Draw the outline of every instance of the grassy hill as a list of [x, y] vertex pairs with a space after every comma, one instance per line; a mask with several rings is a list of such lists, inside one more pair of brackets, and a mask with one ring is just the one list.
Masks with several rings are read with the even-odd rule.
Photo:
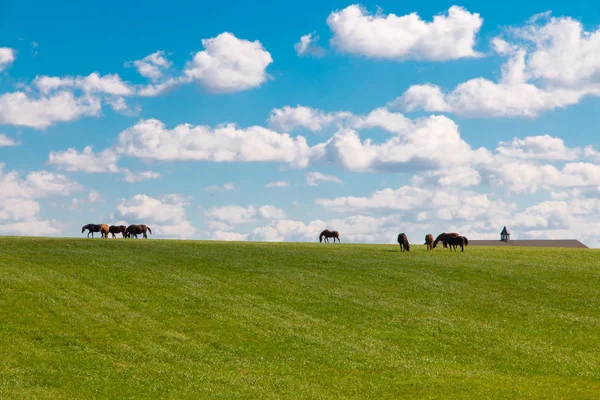
[[272, 244], [133, 240], [0, 238], [0, 399], [75, 399], [108, 398], [234, 399], [457, 398], [543, 398], [596, 399], [600, 397], [600, 253], [592, 250], [513, 248], [467, 248], [465, 253], [451, 253], [441, 247], [428, 254], [423, 246], [414, 246], [411, 253], [401, 253], [393, 245]]

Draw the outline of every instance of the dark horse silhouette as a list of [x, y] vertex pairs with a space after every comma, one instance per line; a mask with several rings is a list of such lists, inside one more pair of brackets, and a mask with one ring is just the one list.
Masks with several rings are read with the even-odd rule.
[[330, 231], [326, 229], [321, 232], [319, 237], [319, 241], [322, 242], [324, 237], [327, 243], [329, 243], [329, 238], [333, 238], [335, 244], [336, 237], [339, 243], [341, 243], [339, 236], [339, 232], [337, 231]]
[[449, 245], [451, 252], [454, 247], [454, 251], [457, 251], [455, 247], [460, 246], [461, 247], [461, 251], [464, 252], [464, 247], [467, 245], [468, 241], [465, 237], [461, 236], [451, 236], [453, 237], [448, 237], [447, 242], [448, 246]]
[[87, 238], [88, 236], [88, 239], [91, 233], [93, 239], [93, 234], [96, 232], [100, 232], [102, 238], [106, 238], [108, 234], [108, 226], [104, 224], [88, 224], [84, 226], [83, 225], [81, 232], [82, 233], [86, 230], [88, 230]]
[[143, 234], [143, 237], [147, 239], [147, 235], [146, 232], [152, 233], [151, 229], [147, 226], [142, 224], [140, 225], [131, 225], [127, 227], [126, 232], [126, 237], [131, 238], [132, 234], [137, 240], [137, 235], [139, 234]]
[[439, 235], [438, 235], [433, 244], [433, 248], [435, 248], [436, 247], [438, 242], [442, 241], [444, 248], [447, 248], [448, 240], [448, 238], [453, 237], [457, 237], [460, 235], [457, 233], [443, 233]]
[[122, 233], [124, 239], [126, 235], [126, 231], [127, 227], [123, 225], [117, 226], [116, 226], [113, 225], [109, 227], [109, 233], [111, 233], [113, 238], [116, 238], [116, 234]]
[[427, 249], [428, 251], [433, 249], [433, 245], [434, 241], [433, 236], [432, 234], [427, 234], [425, 237], [425, 244], [427, 245]]
[[405, 233], [400, 233], [398, 236], [397, 240], [399, 244], [401, 251], [410, 251], [410, 245], [408, 241], [407, 236]]

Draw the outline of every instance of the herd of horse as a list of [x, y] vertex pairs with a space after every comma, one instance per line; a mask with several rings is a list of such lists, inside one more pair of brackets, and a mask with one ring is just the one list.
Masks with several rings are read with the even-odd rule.
[[112, 234], [112, 237], [115, 239], [117, 234], [122, 234], [122, 238], [131, 238], [132, 236], [137, 239], [139, 234], [143, 234], [143, 237], [147, 239], [147, 232], [152, 233], [151, 228], [144, 224], [138, 225], [131, 225], [127, 226], [121, 225], [116, 226], [116, 225], [109, 226], [105, 224], [88, 224], [83, 226], [81, 231], [82, 233], [86, 230], [88, 230], [87, 238], [88, 236], [88, 239], [91, 233], [93, 239], [94, 233], [100, 232], [102, 238], [107, 239], [109, 234]]
[[[425, 245], [427, 246], [427, 250], [433, 250], [439, 242], [443, 242], [443, 247], [451, 250], [457, 251], [457, 247], [460, 247], [462, 252], [464, 252], [464, 247], [468, 246], [468, 239], [465, 237], [453, 232], [454, 233], [442, 233], [434, 240], [433, 235], [428, 233], [425, 237]], [[323, 230], [319, 236], [319, 241], [322, 242], [324, 238], [327, 243], [329, 242], [328, 238], [334, 238], [334, 244], [336, 239], [341, 243], [338, 231]], [[410, 245], [406, 233], [400, 233], [397, 238], [401, 252], [410, 251]]]

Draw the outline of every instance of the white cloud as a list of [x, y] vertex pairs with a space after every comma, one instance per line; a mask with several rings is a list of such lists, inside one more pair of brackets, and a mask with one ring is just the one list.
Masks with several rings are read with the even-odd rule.
[[289, 182], [285, 181], [274, 181], [276, 182], [272, 182], [265, 184], [264, 188], [284, 188], [289, 187]]
[[73, 93], [65, 91], [61, 91], [49, 96], [44, 96], [37, 98], [31, 97], [23, 92], [5, 93], [0, 96], [0, 124], [6, 124], [24, 126], [41, 129], [46, 128], [51, 125], [58, 122], [66, 122], [74, 120], [84, 116], [97, 116], [101, 108], [101, 104], [99, 100], [89, 96], [75, 97]]
[[[205, 216], [212, 220], [209, 222], [217, 222], [231, 226], [232, 225], [243, 225], [253, 223], [259, 218], [265, 220], [276, 220], [285, 218], [286, 216], [285, 212], [281, 209], [271, 205], [264, 205], [257, 208], [251, 205], [247, 207], [243, 207], [234, 205], [227, 205], [229, 206], [216, 207], [204, 212]], [[219, 230], [225, 230], [223, 225], [219, 225]]]
[[152, 81], [155, 82], [162, 78], [166, 70], [172, 66], [171, 62], [167, 60], [165, 51], [157, 51], [139, 60], [134, 61], [131, 63], [125, 63], [126, 66], [133, 64], [141, 76], [148, 78]]
[[342, 180], [337, 177], [332, 175], [328, 175], [318, 172], [308, 172], [306, 175], [306, 179], [307, 185], [312, 186], [318, 186], [323, 183], [330, 182], [340, 184], [342, 184]]
[[128, 169], [124, 169], [123, 171], [125, 178], [124, 176], [125, 181], [129, 183], [133, 183], [142, 181], [158, 179], [162, 176], [160, 173], [152, 171], [144, 171], [136, 173], [132, 172]]
[[48, 161], [50, 164], [71, 172], [79, 171], [91, 173], [99, 173], [110, 172], [115, 173], [120, 171], [117, 165], [118, 157], [112, 150], [106, 150], [98, 154], [94, 154], [92, 146], [86, 146], [81, 153], [72, 147], [67, 150], [59, 152], [51, 152]]
[[529, 20], [525, 26], [506, 30], [516, 43], [511, 43], [500, 37], [492, 39], [492, 46], [495, 52], [508, 58], [503, 66], [501, 79], [497, 83], [483, 78], [472, 79], [460, 84], [453, 90], [446, 94], [437, 86], [430, 84], [412, 86], [400, 97], [394, 104], [408, 111], [419, 109], [434, 112], [451, 112], [467, 116], [508, 117], [536, 117], [542, 112], [579, 103], [586, 96], [600, 96], [600, 59], [597, 49], [600, 44], [600, 28], [590, 32], [584, 30], [581, 23], [568, 17], [548, 19], [549, 14], [543, 14]]
[[246, 241], [248, 236], [248, 234], [242, 234], [233, 232], [225, 231], [217, 231], [213, 233], [213, 237], [215, 240], [224, 241]]
[[41, 208], [36, 199], [54, 196], [68, 196], [81, 189], [80, 185], [64, 176], [41, 171], [30, 172], [23, 180], [16, 171], [4, 173], [4, 165], [0, 163], [0, 234], [32, 235], [36, 236], [56, 234], [60, 231], [52, 221], [38, 219]]
[[134, 89], [122, 81], [120, 77], [116, 74], [110, 74], [102, 76], [95, 72], [87, 76], [68, 77], [60, 77], [38, 76], [34, 79], [32, 85], [38, 88], [42, 94], [48, 94], [62, 88], [74, 88], [79, 89], [88, 94], [101, 93], [118, 96], [128, 96], [134, 94]]
[[198, 52], [188, 64], [184, 72], [189, 79], [196, 81], [209, 91], [219, 93], [238, 92], [258, 87], [266, 81], [268, 77], [266, 69], [273, 61], [270, 53], [264, 49], [259, 41], [250, 41], [243, 39], [239, 39], [229, 32], [224, 32], [214, 38], [201, 40], [205, 50]]
[[235, 190], [235, 186], [231, 183], [225, 183], [222, 185], [214, 185], [208, 186], [203, 189], [206, 191], [230, 191]]
[[185, 212], [186, 208], [189, 204], [186, 200], [177, 195], [170, 195], [161, 199], [157, 199], [146, 195], [139, 194], [127, 200], [123, 199], [117, 207], [117, 218], [121, 218], [129, 223], [141, 224], [145, 224], [150, 226], [154, 235], [165, 237], [188, 238], [196, 234], [197, 230], [186, 217]]
[[275, 108], [271, 110], [271, 114], [268, 120], [269, 126], [275, 129], [286, 131], [291, 131], [299, 127], [302, 127], [314, 132], [319, 131], [334, 123], [339, 122], [345, 119], [352, 117], [352, 113], [346, 112], [326, 113], [317, 109], [298, 105], [297, 107], [285, 106], [280, 109]]
[[263, 162], [275, 161], [288, 163], [294, 166], [302, 167], [307, 165], [310, 159], [311, 151], [305, 139], [300, 136], [293, 138], [286, 134], [280, 134], [265, 128], [256, 126], [245, 129], [238, 129], [234, 124], [222, 125], [214, 129], [204, 126], [194, 126], [187, 124], [178, 125], [172, 130], [168, 130], [163, 123], [155, 119], [141, 121], [132, 127], [127, 129], [119, 134], [118, 152], [122, 154], [146, 159], [169, 160], [199, 160], [222, 162], [244, 162], [248, 161]]
[[4, 47], [0, 47], [0, 72], [7, 68], [10, 65], [15, 61], [15, 51], [11, 48]]
[[4, 134], [0, 133], [0, 147], [11, 147], [19, 145], [20, 144], [13, 139]]
[[511, 158], [524, 159], [566, 160], [567, 161], [577, 159], [580, 153], [579, 149], [566, 147], [562, 139], [546, 135], [531, 136], [521, 139], [516, 137], [510, 142], [500, 142], [495, 150], [499, 155]]
[[310, 33], [301, 37], [299, 42], [294, 45], [296, 52], [299, 56], [311, 55], [317, 57], [323, 56], [325, 52], [323, 48], [315, 44], [318, 42], [319, 38], [318, 36], [314, 36], [313, 33]]
[[333, 33], [331, 44], [342, 52], [363, 55], [367, 57], [400, 60], [412, 59], [423, 60], [450, 60], [468, 57], [475, 57], [480, 56], [475, 49], [476, 36], [482, 25], [483, 21], [479, 14], [470, 12], [461, 7], [453, 6], [449, 8], [447, 15], [436, 15], [431, 22], [424, 21], [415, 13], [399, 16], [393, 14], [383, 15], [369, 15], [360, 5], [351, 5], [340, 11], [332, 12], [326, 21]]
[[304, 241], [308, 240], [313, 241], [318, 238], [318, 234], [324, 229], [326, 228], [326, 223], [320, 220], [312, 221], [308, 224], [305, 224], [299, 221], [289, 220], [278, 220], [269, 225], [253, 229], [250, 235], [252, 240], [273, 242], [282, 241]]

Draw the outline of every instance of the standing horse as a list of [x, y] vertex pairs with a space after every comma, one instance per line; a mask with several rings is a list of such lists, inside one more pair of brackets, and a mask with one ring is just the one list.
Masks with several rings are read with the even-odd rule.
[[451, 251], [454, 246], [454, 251], [456, 251], [456, 246], [460, 246], [461, 247], [461, 251], [464, 252], [464, 248], [466, 244], [468, 241], [465, 237], [461, 236], [452, 236], [447, 239], [447, 242], [449, 246]]
[[400, 233], [398, 236], [397, 240], [399, 244], [401, 252], [405, 251], [409, 252], [410, 250], [410, 245], [408, 241], [407, 236], [405, 233]]
[[457, 237], [460, 235], [457, 233], [442, 233], [436, 238], [433, 244], [433, 248], [435, 248], [436, 247], [438, 242], [441, 241], [446, 249], [448, 242], [448, 238], [453, 237]]
[[81, 232], [82, 234], [85, 230], [89, 230], [88, 231], [87, 237], [89, 238], [90, 233], [91, 234], [93, 239], [93, 236], [94, 232], [101, 232], [101, 229], [102, 225], [100, 224], [88, 224], [84, 226], [83, 225]]
[[427, 234], [425, 237], [425, 244], [427, 245], [427, 249], [428, 251], [433, 249], [433, 241], [434, 243], [433, 235], [431, 234]]
[[326, 229], [320, 233], [319, 240], [321, 242], [322, 242], [324, 237], [327, 243], [329, 243], [329, 238], [333, 238], [335, 244], [336, 237], [339, 243], [341, 243], [339, 236], [339, 232], [337, 231], [330, 231]]
[[140, 225], [131, 225], [127, 227], [126, 232], [126, 237], [131, 238], [132, 234], [137, 240], [137, 235], [142, 233], [144, 238], [147, 239], [147, 235], [146, 232], [152, 233], [151, 229], [147, 226], [142, 224]]
[[117, 234], [121, 233], [124, 239], [126, 235], [126, 231], [127, 227], [123, 225], [118, 226], [114, 226], [114, 225], [109, 227], [109, 233], [111, 233], [113, 238], [117, 238], [115, 234]]
[[100, 227], [101, 237], [105, 239], [107, 239], [108, 238], [109, 230], [110, 229], [108, 225], [105, 224], [101, 224]]

